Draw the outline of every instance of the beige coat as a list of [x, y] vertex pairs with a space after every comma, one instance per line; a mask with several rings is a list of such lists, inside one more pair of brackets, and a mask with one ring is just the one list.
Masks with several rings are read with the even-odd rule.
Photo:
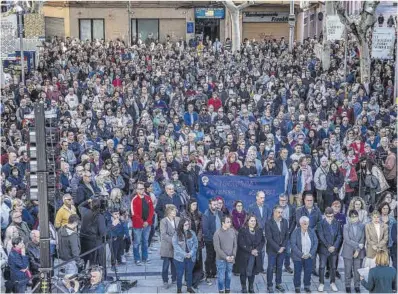
[[175, 229], [170, 222], [167, 217], [166, 217], [161, 220], [160, 225], [160, 234], [161, 238], [160, 255], [162, 257], [173, 258], [174, 253], [173, 252], [172, 238], [179, 223], [180, 219], [179, 217], [175, 217]]
[[[373, 223], [368, 223], [365, 229], [367, 246], [366, 247], [366, 257], [370, 258], [374, 258], [376, 255], [377, 251], [382, 250], [383, 250], [387, 251], [388, 237], [388, 227], [386, 224], [382, 223], [380, 225], [380, 237], [378, 240], [375, 227]], [[377, 246], [377, 250], [373, 249], [373, 246]]]

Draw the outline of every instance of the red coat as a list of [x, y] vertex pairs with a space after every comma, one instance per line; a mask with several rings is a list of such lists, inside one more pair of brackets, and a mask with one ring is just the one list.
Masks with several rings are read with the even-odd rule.
[[216, 111], [222, 106], [222, 102], [221, 99], [217, 98], [218, 99], [212, 98], [210, 98], [208, 102], [208, 106], [213, 105], [215, 111]]
[[142, 203], [143, 199], [148, 205], [149, 210], [148, 217], [147, 221], [149, 225], [153, 225], [154, 208], [153, 203], [149, 195], [144, 195], [144, 198], [141, 198], [138, 194], [132, 198], [131, 204], [132, 222], [133, 228], [143, 228], [144, 221], [142, 218]]
[[361, 141], [358, 146], [354, 140], [353, 144], [352, 142], [349, 147], [352, 147], [354, 149], [355, 153], [358, 157], [361, 157], [365, 152], [365, 146], [364, 142]]
[[[354, 167], [352, 165], [350, 171], [350, 173], [348, 177], [351, 183], [352, 182], [357, 182], [358, 180], [357, 174]], [[350, 192], [354, 192], [355, 190], [348, 185], [350, 184], [345, 183], [345, 189], [346, 193]], [[346, 169], [342, 168], [340, 168], [340, 170], [344, 177], [346, 176]]]

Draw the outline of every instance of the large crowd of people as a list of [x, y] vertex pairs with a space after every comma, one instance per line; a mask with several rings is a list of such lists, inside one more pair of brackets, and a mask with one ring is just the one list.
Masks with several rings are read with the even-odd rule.
[[[304, 292], [311, 293], [311, 276], [319, 277], [318, 291], [323, 292], [328, 278], [331, 291], [360, 292], [361, 283], [371, 292], [395, 288], [396, 272], [390, 265], [397, 269], [397, 135], [393, 80], [397, 70], [395, 60], [371, 60], [371, 75], [360, 81], [359, 53], [355, 42], [347, 42], [347, 72], [344, 71], [344, 42], [331, 43], [331, 67], [325, 71], [313, 50], [319, 39], [309, 38], [295, 44], [290, 54], [285, 38], [277, 40], [244, 41], [239, 51], [232, 54], [230, 40], [212, 42], [208, 39], [160, 43], [138, 41], [128, 47], [123, 41], [85, 40], [56, 38], [44, 43], [36, 68], [27, 74], [26, 81], [19, 81], [15, 71], [4, 69], [5, 84], [1, 91], [1, 224], [2, 232], [1, 261], [7, 292], [22, 293], [37, 284], [40, 265], [38, 215], [38, 200], [29, 199], [29, 131], [34, 103], [44, 103], [46, 110], [55, 114], [59, 135], [57, 165], [57, 191], [50, 227], [52, 259], [64, 263], [65, 287], [76, 292], [80, 288], [66, 278], [92, 265], [91, 284], [84, 289], [91, 293], [104, 291], [101, 279], [133, 255], [136, 267], [151, 262], [149, 255], [155, 241], [160, 240], [160, 255], [163, 260], [162, 277], [165, 288], [174, 287], [181, 294], [184, 282], [189, 293], [194, 293], [201, 283], [216, 283], [220, 293], [230, 293], [233, 275], [239, 275], [243, 293], [254, 293], [255, 276], [266, 272], [267, 290], [283, 292], [282, 271], [294, 273], [293, 280], [296, 293], [300, 293], [302, 271]], [[211, 199], [207, 210], [199, 212], [197, 199], [199, 175], [214, 175], [259, 177], [280, 175], [285, 177], [285, 192], [278, 196], [278, 204], [272, 208], [265, 204], [265, 194], [260, 190], [247, 208], [238, 198], [232, 207], [226, 207], [221, 196]], [[363, 267], [372, 268], [366, 281], [357, 271]], [[345, 289], [338, 289], [335, 282], [344, 275]], [[337, 271], [340, 254], [344, 261], [344, 273]], [[107, 250], [111, 253], [111, 268], [105, 269]], [[382, 286], [377, 279], [384, 276]]]

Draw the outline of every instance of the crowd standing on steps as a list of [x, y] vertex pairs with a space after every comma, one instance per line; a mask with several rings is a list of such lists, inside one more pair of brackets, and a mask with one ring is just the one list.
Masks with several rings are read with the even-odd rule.
[[[302, 291], [302, 272], [304, 292], [311, 292], [311, 275], [319, 276], [319, 292], [330, 290], [360, 293], [361, 284], [371, 292], [387, 292], [395, 287], [397, 280], [387, 278], [397, 266], [397, 142], [396, 111], [393, 94], [396, 61], [371, 59], [371, 76], [360, 78], [360, 54], [355, 42], [347, 42], [347, 72], [344, 71], [344, 42], [331, 42], [331, 67], [325, 71], [313, 48], [320, 40], [312, 37], [296, 43], [290, 53], [286, 39], [244, 40], [238, 52], [231, 52], [231, 41], [212, 43], [211, 39], [160, 43], [135, 40], [131, 46], [120, 40], [83, 40], [55, 37], [43, 44], [42, 51], [36, 67], [26, 74], [26, 81], [20, 81], [16, 71], [5, 68], [0, 104], [1, 122], [1, 217], [2, 239], [1, 263], [7, 292], [25, 292], [28, 286], [36, 286], [38, 265], [37, 245], [39, 201], [29, 199], [30, 168], [29, 149], [29, 129], [32, 124], [34, 104], [42, 102], [52, 115], [59, 139], [56, 156], [57, 192], [50, 206], [51, 260], [70, 261], [64, 268], [65, 275], [81, 272], [81, 254], [109, 241], [112, 270], [125, 263], [132, 250], [136, 267], [150, 263], [151, 244], [159, 237], [164, 288], [175, 287], [180, 292], [185, 281], [189, 293], [195, 292], [201, 283], [216, 284], [221, 293], [230, 293], [233, 276], [239, 274], [242, 292], [255, 293], [255, 278], [261, 273], [266, 273], [268, 292], [284, 292], [282, 270], [292, 274], [296, 293]], [[199, 175], [253, 176], [285, 176], [285, 187], [275, 207], [267, 207], [264, 192], [260, 190], [247, 208], [238, 198], [233, 207], [226, 207], [222, 196], [210, 199], [207, 211], [199, 211], [196, 195]], [[100, 248], [82, 258], [85, 266], [105, 266], [107, 249]], [[107, 270], [95, 267], [92, 271], [92, 283], [87, 291], [104, 291], [101, 278]], [[338, 270], [339, 255], [343, 257], [345, 289], [338, 289], [334, 281], [342, 277]], [[363, 281], [356, 270], [365, 266], [372, 267], [367, 281]], [[386, 283], [380, 284], [380, 276], [385, 276]]]

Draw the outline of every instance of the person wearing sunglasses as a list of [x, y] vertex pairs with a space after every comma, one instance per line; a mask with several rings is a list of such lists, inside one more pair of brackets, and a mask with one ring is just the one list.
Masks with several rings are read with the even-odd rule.
[[59, 228], [68, 224], [69, 217], [77, 213], [73, 201], [71, 194], [67, 193], [63, 195], [63, 205], [58, 211], [56, 215], [55, 222], [55, 228]]

